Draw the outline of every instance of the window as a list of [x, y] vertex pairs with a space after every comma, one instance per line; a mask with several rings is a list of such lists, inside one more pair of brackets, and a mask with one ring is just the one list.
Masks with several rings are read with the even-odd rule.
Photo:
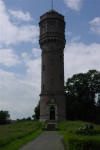
[[44, 89], [44, 83], [43, 85], [43, 91]]
[[55, 29], [55, 22], [53, 21], [51, 22], [49, 22], [49, 27], [48, 27], [50, 32], [53, 32]]
[[45, 31], [45, 25], [44, 23], [41, 27], [41, 33], [42, 35]]

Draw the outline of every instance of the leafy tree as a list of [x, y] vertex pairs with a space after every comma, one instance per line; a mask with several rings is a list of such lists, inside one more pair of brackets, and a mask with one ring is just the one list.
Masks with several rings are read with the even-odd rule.
[[35, 108], [34, 111], [34, 115], [32, 116], [34, 119], [35, 120], [39, 120], [40, 116], [40, 100], [38, 104]]
[[10, 122], [10, 116], [8, 111], [2, 111], [1, 109], [0, 114], [0, 124], [6, 124]]
[[99, 72], [95, 70], [90, 70], [86, 73], [81, 73], [73, 75], [72, 77], [67, 80], [65, 88], [67, 101], [67, 119], [75, 120], [79, 120], [94, 121], [95, 119], [96, 112], [95, 97], [95, 93], [97, 93], [99, 91], [100, 87], [100, 72]]

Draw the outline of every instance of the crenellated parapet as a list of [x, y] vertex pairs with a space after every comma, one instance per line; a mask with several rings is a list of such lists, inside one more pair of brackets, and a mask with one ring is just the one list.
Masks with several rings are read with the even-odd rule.
[[65, 45], [66, 42], [65, 37], [65, 25], [64, 16], [63, 16], [55, 11], [53, 10], [50, 11], [46, 13], [42, 16], [40, 18], [40, 24], [39, 22], [40, 30], [40, 38], [39, 42], [42, 48], [42, 45], [46, 42], [52, 41], [57, 42], [55, 41], [59, 42], [58, 41], [64, 45]]

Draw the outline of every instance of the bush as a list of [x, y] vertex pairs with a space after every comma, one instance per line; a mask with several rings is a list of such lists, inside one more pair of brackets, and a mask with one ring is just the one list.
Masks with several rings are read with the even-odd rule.
[[91, 137], [81, 138], [69, 137], [68, 143], [68, 147], [72, 150], [100, 150], [100, 141], [95, 138], [92, 139]]
[[35, 120], [39, 120], [40, 116], [40, 101], [39, 101], [38, 105], [35, 107], [33, 116], [31, 117]]
[[8, 111], [0, 111], [0, 124], [5, 124], [10, 123], [10, 116]]
[[96, 130], [90, 129], [86, 130], [82, 129], [81, 130], [77, 130], [76, 133], [77, 135], [81, 135], [86, 136], [84, 135], [94, 136], [92, 135], [96, 136], [94, 135], [100, 135], [100, 130]]
[[85, 127], [83, 126], [87, 124], [86, 122], [74, 121], [67, 121], [60, 123], [58, 126], [58, 127], [60, 131], [60, 133], [64, 135], [64, 139], [66, 146], [67, 150], [100, 150], [100, 125], [97, 125], [93, 124], [94, 128], [93, 129], [83, 130], [85, 129], [79, 130], [80, 127]]

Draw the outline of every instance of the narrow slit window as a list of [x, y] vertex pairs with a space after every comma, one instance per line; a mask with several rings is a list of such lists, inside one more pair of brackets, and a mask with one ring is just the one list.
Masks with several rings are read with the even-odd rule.
[[43, 91], [44, 89], [44, 83], [43, 85]]

